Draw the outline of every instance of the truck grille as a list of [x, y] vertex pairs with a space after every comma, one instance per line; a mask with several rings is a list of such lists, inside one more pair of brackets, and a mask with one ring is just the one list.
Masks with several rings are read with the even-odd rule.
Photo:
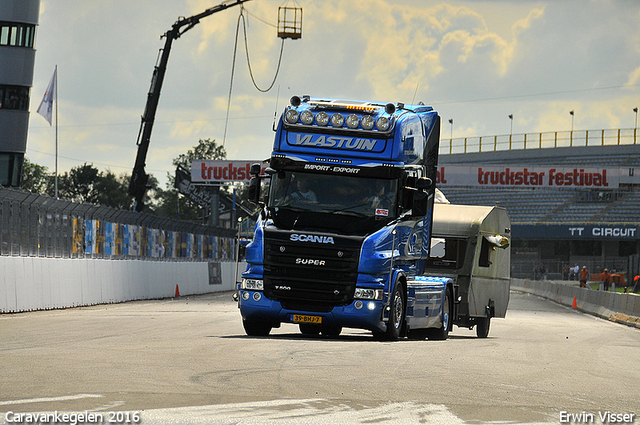
[[[363, 238], [331, 235], [325, 235], [312, 241], [291, 241], [291, 234], [300, 235], [300, 233], [279, 230], [267, 229], [264, 234], [265, 253], [264, 258], [264, 290], [267, 297], [281, 302], [284, 308], [288, 309], [321, 312], [328, 312], [336, 306], [345, 305], [352, 303], [356, 283], [359, 256]], [[331, 236], [334, 243], [322, 243], [317, 240], [327, 241], [326, 236]], [[304, 238], [321, 235], [305, 233]]]

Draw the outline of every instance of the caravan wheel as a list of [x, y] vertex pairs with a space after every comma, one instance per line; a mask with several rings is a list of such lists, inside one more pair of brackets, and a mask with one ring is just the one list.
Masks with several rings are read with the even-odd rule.
[[487, 338], [489, 332], [490, 326], [490, 319], [489, 317], [486, 317], [477, 319], [476, 332], [478, 338]]

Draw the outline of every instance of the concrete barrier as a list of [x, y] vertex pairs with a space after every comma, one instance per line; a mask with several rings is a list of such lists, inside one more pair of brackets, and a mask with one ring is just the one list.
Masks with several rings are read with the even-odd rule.
[[[204, 262], [173, 262], [134, 260], [70, 259], [27, 257], [0, 257], [0, 313], [52, 309], [120, 302], [145, 299], [157, 299], [175, 296], [176, 284], [181, 295], [190, 295], [233, 290], [236, 276], [235, 262], [210, 263]], [[247, 263], [241, 263], [238, 268], [240, 273], [245, 269]]]
[[[83, 259], [70, 259], [27, 257], [0, 257], [0, 313], [31, 311], [103, 304], [145, 299], [160, 299], [174, 296], [177, 284], [181, 296], [233, 290], [236, 276], [235, 262], [210, 263], [206, 262], [177, 262], [129, 260]], [[636, 294], [626, 294], [598, 291], [579, 287], [574, 284], [565, 282], [512, 279], [511, 289], [531, 293], [571, 307], [575, 296], [578, 310], [600, 317], [629, 324], [640, 328], [640, 296]], [[246, 267], [246, 262], [238, 265], [238, 276]]]
[[511, 289], [536, 295], [553, 301], [571, 307], [575, 296], [578, 311], [579, 310], [606, 319], [623, 323], [640, 328], [640, 295], [632, 293], [620, 293], [599, 291], [586, 288], [581, 288], [573, 283], [568, 283], [564, 281], [541, 281], [517, 279], [511, 279]]

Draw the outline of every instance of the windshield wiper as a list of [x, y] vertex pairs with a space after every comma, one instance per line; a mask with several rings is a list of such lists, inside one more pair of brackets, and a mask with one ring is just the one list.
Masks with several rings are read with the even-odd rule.
[[368, 217], [368, 215], [364, 213], [358, 213], [360, 212], [342, 210], [339, 210], [331, 212], [331, 214], [342, 215], [357, 217]]
[[309, 210], [304, 208], [292, 206], [290, 205], [279, 205], [281, 206], [273, 207], [271, 208], [278, 209], [286, 209], [294, 212], [311, 211]]
[[348, 215], [352, 216], [361, 217], [367, 217], [368, 215], [360, 212], [350, 211], [348, 211], [355, 208], [359, 208], [368, 205], [368, 203], [361, 203], [363, 204], [359, 204], [332, 211], [331, 213], [334, 214]]
[[368, 204], [368, 202], [365, 203], [354, 205], [340, 209], [332, 211], [332, 213], [333, 213], [345, 212], [352, 209], [361, 207], [369, 205]]

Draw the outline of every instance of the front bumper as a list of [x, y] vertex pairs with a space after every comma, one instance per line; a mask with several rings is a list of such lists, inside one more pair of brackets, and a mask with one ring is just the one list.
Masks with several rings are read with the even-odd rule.
[[298, 314], [310, 316], [320, 316], [324, 325], [384, 332], [386, 328], [386, 323], [382, 321], [384, 305], [383, 301], [363, 300], [354, 300], [350, 305], [335, 307], [328, 313], [323, 313], [295, 310], [284, 309], [280, 302], [269, 299], [262, 292], [238, 289], [238, 301], [241, 314], [244, 319], [248, 319], [269, 322], [275, 327], [282, 323], [293, 323], [293, 315]]

